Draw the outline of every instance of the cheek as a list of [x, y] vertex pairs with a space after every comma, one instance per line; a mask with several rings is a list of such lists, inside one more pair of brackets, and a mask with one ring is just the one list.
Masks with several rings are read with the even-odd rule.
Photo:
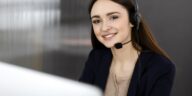
[[126, 26], [125, 24], [124, 27], [122, 29], [122, 35], [127, 38], [128, 37], [132, 36], [131, 35], [131, 30], [129, 25]]
[[[122, 21], [121, 20], [120, 26], [121, 28], [120, 29], [124, 32], [130, 34], [131, 26], [131, 24], [129, 20], [125, 19]], [[126, 21], [126, 22], [125, 23], [125, 21]]]
[[130, 29], [129, 31], [130, 28], [128, 24], [123, 22], [121, 22], [116, 25], [116, 26], [119, 31], [124, 34], [127, 33], [129, 33]]
[[93, 30], [95, 35], [96, 35], [96, 38], [100, 33], [100, 31], [98, 26], [93, 26]]
[[130, 23], [124, 21], [123, 23], [123, 21], [121, 22], [117, 25], [119, 33], [120, 33], [118, 38], [122, 39], [125, 40], [123, 39], [127, 39], [131, 38], [131, 30]]

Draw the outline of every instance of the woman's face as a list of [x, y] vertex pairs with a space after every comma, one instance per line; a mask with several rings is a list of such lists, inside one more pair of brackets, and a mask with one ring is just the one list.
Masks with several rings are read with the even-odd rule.
[[124, 43], [130, 40], [131, 40], [131, 27], [133, 27], [129, 20], [129, 16], [127, 10], [121, 5], [110, 0], [97, 0], [93, 6], [91, 12], [91, 16], [94, 33], [98, 40], [108, 48], [112, 48], [116, 43]]

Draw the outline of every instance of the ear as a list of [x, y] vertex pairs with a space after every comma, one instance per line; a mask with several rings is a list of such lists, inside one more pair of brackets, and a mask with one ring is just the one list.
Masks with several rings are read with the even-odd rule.
[[130, 27], [134, 27], [135, 26], [131, 23], [129, 23], [130, 25]]

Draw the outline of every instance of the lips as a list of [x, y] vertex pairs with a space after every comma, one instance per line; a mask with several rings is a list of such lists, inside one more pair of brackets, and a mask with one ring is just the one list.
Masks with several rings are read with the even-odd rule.
[[112, 39], [117, 33], [110, 33], [106, 34], [103, 34], [102, 37], [106, 40]]

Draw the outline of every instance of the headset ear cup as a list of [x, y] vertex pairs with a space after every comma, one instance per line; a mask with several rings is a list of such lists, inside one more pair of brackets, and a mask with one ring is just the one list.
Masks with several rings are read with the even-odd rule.
[[140, 30], [139, 29], [140, 23], [141, 20], [140, 19], [140, 14], [137, 12], [136, 11], [134, 18], [135, 23], [136, 21], [136, 31]]
[[139, 31], [140, 26], [141, 18], [139, 13], [137, 12], [135, 13], [133, 19], [134, 17], [135, 26], [134, 27], [134, 31], [135, 37], [137, 44], [140, 44], [140, 40], [139, 36], [140, 32], [139, 33], [140, 29]]
[[141, 41], [139, 37], [141, 36], [140, 33], [141, 29], [140, 31], [141, 26], [140, 28], [141, 18], [141, 16], [139, 12], [138, 0], [133, 0], [135, 8], [135, 10], [134, 8], [135, 14], [133, 14], [133, 18], [134, 22], [133, 20], [135, 26], [134, 27], [133, 29], [134, 31], [133, 35], [134, 34], [135, 43], [139, 45], [141, 45]]

